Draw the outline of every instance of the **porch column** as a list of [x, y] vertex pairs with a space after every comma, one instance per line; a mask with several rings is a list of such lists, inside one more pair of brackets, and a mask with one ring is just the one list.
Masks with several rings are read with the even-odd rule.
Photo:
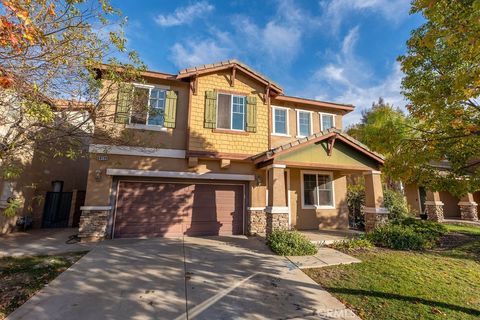
[[266, 234], [268, 235], [275, 230], [288, 230], [289, 227], [288, 222], [288, 207], [286, 197], [285, 172], [285, 165], [274, 164], [269, 168], [268, 195], [268, 203], [266, 209]]
[[474, 221], [478, 221], [478, 217], [477, 204], [474, 200], [473, 195], [472, 193], [468, 193], [468, 194], [461, 198], [459, 203], [458, 204], [460, 208], [461, 215], [461, 219], [464, 220]]
[[383, 203], [384, 199], [381, 178], [381, 171], [372, 171], [364, 173], [365, 183], [365, 206], [364, 210], [365, 218], [365, 231], [370, 232], [378, 226], [382, 225], [388, 222], [388, 210], [383, 207]]
[[425, 204], [426, 206], [427, 217], [429, 221], [430, 220], [434, 221], [441, 222], [444, 220], [443, 209], [443, 203], [440, 199], [440, 193], [437, 191], [427, 191]]

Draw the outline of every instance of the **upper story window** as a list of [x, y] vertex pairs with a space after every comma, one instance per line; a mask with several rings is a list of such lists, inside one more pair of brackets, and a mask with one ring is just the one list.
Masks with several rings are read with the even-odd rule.
[[334, 114], [320, 113], [320, 117], [321, 131], [324, 131], [335, 127], [335, 116]]
[[332, 174], [328, 172], [302, 172], [302, 194], [303, 202], [302, 204], [304, 208], [334, 208], [333, 183]]
[[163, 127], [164, 125], [165, 102], [166, 98], [166, 90], [162, 88], [151, 86], [134, 85], [134, 102], [132, 106], [129, 123], [135, 125], [142, 125]]
[[297, 113], [297, 124], [298, 136], [303, 137], [308, 136], [312, 134], [312, 121], [311, 117], [312, 113], [309, 111], [302, 111], [298, 110]]
[[245, 96], [234, 95], [230, 94], [220, 93], [219, 92], [217, 102], [217, 128], [233, 130], [244, 131], [245, 129], [245, 105], [246, 101]]
[[288, 135], [288, 108], [273, 107], [273, 134], [278, 135]]

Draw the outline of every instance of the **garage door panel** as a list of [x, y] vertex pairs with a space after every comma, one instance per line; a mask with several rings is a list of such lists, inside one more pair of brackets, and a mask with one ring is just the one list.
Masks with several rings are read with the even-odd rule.
[[175, 183], [129, 182], [119, 182], [119, 187], [114, 231], [115, 237], [144, 237], [194, 235], [226, 235], [243, 233], [243, 185], [186, 184]]

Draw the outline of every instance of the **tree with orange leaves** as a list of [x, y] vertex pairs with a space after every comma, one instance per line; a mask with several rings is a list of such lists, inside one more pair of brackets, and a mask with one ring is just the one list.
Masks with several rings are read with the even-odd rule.
[[[127, 20], [119, 11], [112, 7], [109, 0], [0, 0], [0, 179], [11, 179], [18, 175], [22, 168], [18, 167], [18, 159], [33, 151], [32, 146], [42, 146], [46, 157], [57, 156], [76, 157], [83, 154], [86, 148], [85, 142], [89, 133], [84, 130], [84, 125], [97, 119], [101, 113], [103, 95], [107, 95], [115, 88], [115, 84], [135, 77], [143, 65], [134, 51], [127, 51], [123, 29]], [[97, 76], [96, 67], [101, 64], [108, 64], [103, 73], [109, 75], [109, 89]], [[78, 117], [79, 106], [89, 106], [80, 108], [84, 111], [88, 110], [88, 116], [82, 118], [81, 123], [70, 117], [71, 113]], [[74, 103], [62, 103], [61, 108], [55, 103], [60, 100]]]

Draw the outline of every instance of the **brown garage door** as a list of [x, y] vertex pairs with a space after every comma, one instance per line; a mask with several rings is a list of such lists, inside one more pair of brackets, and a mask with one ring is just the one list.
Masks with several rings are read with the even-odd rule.
[[114, 228], [114, 237], [149, 237], [195, 235], [234, 235], [243, 233], [243, 185], [228, 185], [192, 183], [174, 183], [134, 182], [120, 181], [119, 184], [116, 213]]

